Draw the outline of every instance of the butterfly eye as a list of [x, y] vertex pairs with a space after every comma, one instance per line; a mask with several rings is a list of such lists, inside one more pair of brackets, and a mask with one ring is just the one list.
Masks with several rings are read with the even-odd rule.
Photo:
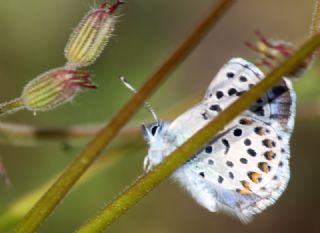
[[151, 130], [151, 134], [154, 136], [157, 131], [158, 127], [158, 125], [153, 125], [155, 126], [152, 126]]

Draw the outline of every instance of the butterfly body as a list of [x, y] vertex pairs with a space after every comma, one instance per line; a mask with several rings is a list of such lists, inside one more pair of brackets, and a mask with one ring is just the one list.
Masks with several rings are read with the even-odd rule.
[[[203, 148], [191, 158], [173, 174], [174, 178], [187, 189], [198, 203], [212, 212], [223, 211], [236, 216], [245, 222], [250, 221], [253, 216], [272, 204], [278, 199], [286, 187], [290, 176], [289, 163], [289, 142], [293, 127], [295, 112], [295, 95], [289, 79], [283, 79], [249, 108], [230, 123]], [[146, 139], [150, 145], [149, 150], [144, 162], [144, 167], [146, 171], [150, 170], [211, 120], [264, 77], [263, 73], [254, 65], [240, 58], [234, 58], [222, 67], [211, 83], [202, 102], [191, 108], [172, 122], [158, 122], [144, 129]]]

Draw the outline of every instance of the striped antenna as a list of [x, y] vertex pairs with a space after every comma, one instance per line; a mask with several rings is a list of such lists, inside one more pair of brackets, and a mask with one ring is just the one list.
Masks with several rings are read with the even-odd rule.
[[[154, 110], [150, 104], [148, 102], [144, 101], [144, 106], [146, 110], [150, 112], [157, 123], [159, 122], [158, 116], [156, 114]], [[121, 76], [119, 77], [122, 83], [129, 89], [135, 93], [137, 93], [137, 90], [130, 84], [128, 82], [123, 76]]]

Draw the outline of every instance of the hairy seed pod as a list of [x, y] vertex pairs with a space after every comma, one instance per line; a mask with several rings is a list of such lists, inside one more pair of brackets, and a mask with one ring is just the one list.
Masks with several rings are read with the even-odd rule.
[[114, 27], [115, 22], [115, 18], [113, 14], [115, 12], [119, 5], [123, 3], [122, 1], [118, 0], [114, 5], [108, 7], [106, 3], [101, 4], [99, 8], [90, 11], [79, 24], [72, 33], [70, 38], [66, 46], [65, 51], [65, 56], [69, 63], [75, 67], [84, 67], [92, 64], [96, 60], [103, 50], [112, 34]]
[[76, 70], [69, 70], [65, 68], [58, 68], [47, 72], [30, 81], [24, 88], [22, 93], [21, 98], [24, 104], [25, 108], [31, 111], [46, 111], [68, 102], [77, 94], [81, 87], [88, 88], [96, 88], [96, 86], [91, 82], [88, 71]]

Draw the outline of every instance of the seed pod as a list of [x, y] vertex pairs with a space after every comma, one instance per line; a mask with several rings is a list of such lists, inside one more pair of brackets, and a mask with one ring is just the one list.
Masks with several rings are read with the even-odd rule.
[[96, 86], [91, 82], [88, 71], [74, 70], [69, 70], [65, 68], [58, 68], [47, 72], [32, 80], [24, 87], [21, 98], [25, 106], [25, 108], [31, 111], [46, 111], [68, 102], [77, 94], [81, 87], [88, 88], [96, 88]]
[[115, 22], [115, 18], [113, 14], [115, 12], [119, 5], [123, 3], [122, 1], [118, 0], [115, 4], [109, 7], [108, 7], [106, 3], [101, 4], [99, 8], [90, 11], [75, 29], [72, 34], [66, 46], [65, 51], [65, 56], [69, 63], [69, 64], [74, 66], [74, 68], [88, 66], [92, 64], [97, 58], [101, 53], [106, 45], [113, 31]]

